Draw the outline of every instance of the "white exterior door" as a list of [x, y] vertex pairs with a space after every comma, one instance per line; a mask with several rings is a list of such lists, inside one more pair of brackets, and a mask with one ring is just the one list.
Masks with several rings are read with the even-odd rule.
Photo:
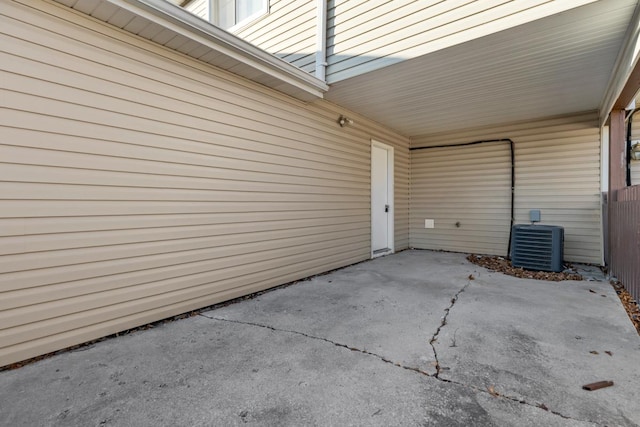
[[393, 148], [377, 142], [372, 142], [371, 153], [371, 213], [372, 235], [371, 241], [372, 249], [372, 256], [380, 255], [392, 251], [393, 245], [393, 210], [392, 206], [393, 194]]

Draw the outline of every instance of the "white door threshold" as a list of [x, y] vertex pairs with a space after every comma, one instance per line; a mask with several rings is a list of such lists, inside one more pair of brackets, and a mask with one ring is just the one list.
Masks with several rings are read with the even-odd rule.
[[372, 259], [375, 258], [391, 254], [393, 253], [393, 250], [389, 248], [382, 248], [384, 249], [379, 249], [372, 252]]

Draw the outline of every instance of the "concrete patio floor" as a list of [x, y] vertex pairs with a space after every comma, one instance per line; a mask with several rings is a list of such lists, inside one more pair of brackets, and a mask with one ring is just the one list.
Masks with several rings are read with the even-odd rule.
[[[640, 340], [612, 288], [606, 281], [548, 282], [513, 278], [470, 264], [463, 255], [425, 251], [405, 251], [398, 254], [365, 262], [188, 318], [105, 341], [0, 374], [0, 425], [120, 426], [335, 425], [551, 426], [616, 425], [640, 425]], [[615, 386], [591, 392], [582, 389], [582, 384], [613, 379]]]

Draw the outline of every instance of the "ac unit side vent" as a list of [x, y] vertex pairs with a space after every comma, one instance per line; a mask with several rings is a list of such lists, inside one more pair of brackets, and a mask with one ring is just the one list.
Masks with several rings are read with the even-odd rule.
[[514, 225], [512, 230], [511, 251], [511, 259], [513, 267], [521, 267], [526, 269], [538, 271], [561, 272], [563, 269], [563, 257], [564, 231], [563, 227], [543, 225]]

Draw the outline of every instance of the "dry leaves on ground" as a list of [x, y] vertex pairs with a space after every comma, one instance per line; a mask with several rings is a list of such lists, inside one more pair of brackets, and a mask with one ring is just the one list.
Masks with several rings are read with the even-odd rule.
[[640, 333], [640, 308], [637, 302], [627, 290], [623, 286], [620, 282], [612, 281], [611, 283], [619, 297], [630, 319], [634, 325], [639, 335]]
[[512, 266], [510, 261], [502, 257], [485, 255], [478, 255], [472, 254], [467, 257], [467, 260], [474, 264], [479, 265], [493, 271], [499, 272], [519, 278], [527, 278], [531, 279], [553, 281], [576, 280], [583, 280], [583, 278], [580, 274], [568, 272], [563, 272], [557, 273], [553, 272], [535, 271], [526, 270], [522, 268]]

